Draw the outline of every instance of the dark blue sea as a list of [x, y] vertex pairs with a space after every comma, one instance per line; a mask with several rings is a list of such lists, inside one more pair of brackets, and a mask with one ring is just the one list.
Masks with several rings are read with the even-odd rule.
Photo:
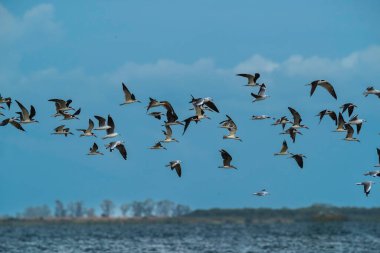
[[246, 253], [279, 252], [284, 253], [297, 252], [304, 253], [339, 252], [346, 253], [351, 252], [355, 253], [364, 252], [380, 252], [380, 223], [360, 222], [336, 222], [316, 223], [312, 222], [281, 224], [252, 224], [248, 225], [230, 224], [180, 224], [110, 223], [24, 223], [16, 222], [14, 223], [0, 223], [0, 252], [13, 253], [29, 253], [52, 252], [72, 253], [93, 252], [186, 252], [191, 253], [208, 252], [242, 252]]

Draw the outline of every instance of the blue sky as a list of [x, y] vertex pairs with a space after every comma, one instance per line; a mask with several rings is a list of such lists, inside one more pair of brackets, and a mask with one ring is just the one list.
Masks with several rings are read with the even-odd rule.
[[[98, 206], [103, 199], [108, 198], [120, 203], [151, 198], [156, 200], [168, 199], [197, 208], [224, 207], [299, 207], [319, 202], [343, 206], [378, 206], [380, 198], [380, 186], [375, 185], [368, 199], [356, 183], [367, 179], [362, 174], [377, 162], [376, 149], [379, 145], [378, 107], [380, 102], [376, 97], [365, 97], [361, 94], [368, 85], [380, 87], [380, 33], [378, 29], [380, 5], [377, 1], [243, 1], [239, 2], [221, 1], [83, 1], [72, 3], [65, 1], [0, 1], [0, 94], [19, 100], [27, 106], [34, 104], [40, 124], [26, 126], [27, 132], [23, 133], [9, 127], [0, 128], [0, 214], [12, 214], [30, 205], [51, 204], [57, 199], [67, 202], [81, 200], [88, 206]], [[111, 114], [126, 144], [129, 156], [126, 162], [116, 154], [107, 154], [103, 157], [89, 157], [85, 155], [95, 139], [79, 138], [79, 132], [68, 138], [50, 135], [51, 130], [61, 124], [61, 120], [49, 116], [54, 113], [54, 105], [46, 100], [56, 98], [73, 99], [73, 107], [82, 107], [81, 120], [65, 122], [72, 130], [86, 127], [89, 116]], [[179, 144], [167, 144], [168, 150], [161, 152], [146, 149], [162, 137], [160, 122], [144, 114], [149, 97], [170, 101], [181, 119], [191, 116], [188, 102], [191, 94], [197, 97], [211, 96], [220, 109], [220, 114], [208, 113], [212, 119], [190, 127], [184, 137], [181, 128], [174, 126], [174, 136], [180, 140]], [[270, 121], [253, 122], [248, 119], [254, 114], [266, 114], [276, 116], [289, 115], [288, 106], [298, 109], [309, 128], [294, 144], [286, 137], [291, 151], [306, 154], [304, 170], [298, 168], [293, 160], [272, 156], [279, 149], [285, 136], [279, 136], [280, 128], [270, 126]], [[314, 115], [326, 108], [337, 110], [345, 102], [353, 102], [359, 106], [357, 113], [368, 121], [360, 134], [361, 143], [347, 143], [341, 140], [345, 135], [330, 132], [335, 128], [328, 119], [319, 125]], [[244, 87], [246, 81], [234, 75], [241, 72], [261, 72], [260, 82], [266, 82], [269, 100], [251, 104], [250, 88]], [[217, 127], [226, 113], [233, 117], [239, 128], [238, 135], [243, 139], [242, 143], [221, 139], [226, 131]], [[323, 90], [318, 89], [312, 99], [305, 84], [316, 79], [327, 79], [333, 84], [338, 95], [337, 102]], [[219, 148], [225, 148], [233, 157], [233, 162], [240, 170], [234, 171], [217, 169], [221, 162]], [[122, 100], [121, 81], [144, 103], [120, 107]], [[169, 160], [183, 160], [183, 177], [179, 179], [164, 166]], [[272, 193], [268, 198], [254, 198], [251, 193], [265, 188]], [[11, 111], [4, 110], [7, 116], [13, 116], [17, 105], [13, 104]], [[104, 141], [96, 139], [103, 152]]]

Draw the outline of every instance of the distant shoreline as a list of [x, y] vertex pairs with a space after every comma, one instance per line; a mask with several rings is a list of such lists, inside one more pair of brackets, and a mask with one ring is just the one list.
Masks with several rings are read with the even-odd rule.
[[64, 223], [79, 223], [77, 224], [105, 223], [152, 224], [172, 223], [185, 224], [194, 224], [198, 223], [215, 224], [227, 224], [225, 223], [239, 224], [283, 223], [306, 222], [343, 222], [347, 221], [362, 222], [380, 222], [380, 207], [372, 208], [344, 207], [337, 207], [326, 205], [313, 205], [309, 207], [293, 209], [284, 208], [280, 209], [260, 208], [226, 209], [195, 210], [187, 215], [178, 217], [94, 217], [74, 218], [68, 217], [60, 218], [50, 217], [25, 219], [27, 218], [4, 217], [0, 217], [0, 225], [6, 223], [22, 224], [45, 223], [57, 224]]

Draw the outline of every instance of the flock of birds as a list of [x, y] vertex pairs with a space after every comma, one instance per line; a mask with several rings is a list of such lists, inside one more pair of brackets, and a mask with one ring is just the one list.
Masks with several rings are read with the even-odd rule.
[[[196, 98], [191, 95], [191, 102], [195, 115], [192, 116], [180, 122], [176, 113], [169, 101], [160, 101], [149, 97], [149, 103], [146, 108], [147, 114], [159, 120], [165, 117], [164, 124], [165, 130], [162, 131], [166, 139], [159, 141], [149, 148], [154, 150], [165, 149], [164, 144], [179, 141], [171, 136], [173, 136], [172, 126], [179, 125], [183, 127], [183, 133], [184, 135], [192, 121], [196, 124], [204, 119], [210, 119], [205, 113], [205, 111], [220, 113], [212, 98], [208, 97], [204, 98]], [[343, 110], [337, 114], [334, 111], [326, 109], [318, 113], [320, 123], [325, 116], [329, 116], [337, 126], [335, 132], [345, 132], [347, 136], [342, 140], [359, 142], [360, 140], [354, 136], [354, 130], [353, 126], [356, 126], [356, 132], [359, 136], [362, 124], [366, 121], [357, 115], [351, 116], [357, 106], [352, 103], [347, 103], [339, 107]], [[287, 107], [293, 119], [289, 120], [286, 115], [276, 119], [266, 115], [256, 115], [252, 116], [251, 120], [259, 120], [274, 119], [274, 126], [281, 125], [283, 130], [280, 134], [289, 135], [293, 143], [296, 141], [296, 135], [302, 135], [300, 128], [309, 129], [306, 125], [302, 124], [302, 118], [298, 111], [293, 108]], [[115, 130], [115, 124], [112, 117], [108, 114], [107, 118], [96, 115], [93, 117], [99, 122], [96, 128], [93, 120], [89, 118], [88, 127], [85, 129], [76, 129], [81, 132], [80, 137], [98, 137], [93, 131], [105, 131], [105, 135], [101, 139], [110, 139], [121, 136]], [[24, 131], [23, 125], [39, 122], [35, 119], [36, 111], [32, 104], [29, 111], [21, 102], [15, 100], [21, 111], [16, 112], [16, 116], [10, 117], [1, 121], [0, 126], [11, 125], [19, 130]], [[51, 117], [62, 117], [63, 120], [71, 120], [78, 119], [82, 108], [76, 109], [70, 106], [73, 100], [55, 99], [50, 99], [49, 101], [55, 104], [55, 113]], [[260, 77], [260, 73], [250, 74], [236, 74], [247, 79], [248, 83], [244, 86], [259, 88], [258, 93], [251, 93], [254, 102], [262, 101], [270, 97], [266, 93], [266, 85], [257, 82]], [[228, 134], [223, 136], [223, 139], [229, 139], [239, 141], [243, 140], [236, 135], [238, 128], [236, 124], [230, 116], [226, 115], [226, 119], [219, 123], [219, 128], [224, 128], [228, 130]], [[287, 156], [295, 160], [298, 166], [302, 169], [304, 165], [305, 154], [296, 154], [289, 152], [287, 142], [284, 140], [280, 151], [274, 154], [276, 156]], [[311, 85], [310, 96], [313, 95], [318, 86], [327, 90], [333, 98], [338, 99], [333, 86], [327, 80], [317, 80], [306, 85]], [[127, 160], [127, 151], [123, 141], [118, 140], [109, 142], [104, 146], [112, 152], [116, 149], [120, 152], [123, 159]], [[122, 86], [124, 97], [124, 101], [120, 105], [127, 105], [135, 103], [141, 103], [123, 82]], [[231, 169], [237, 169], [232, 163], [232, 157], [225, 149], [219, 150], [224, 164], [218, 168]], [[182, 174], [181, 160], [175, 160], [170, 162], [165, 166], [175, 171], [180, 178]], [[68, 127], [64, 125], [60, 125], [53, 130], [52, 134], [68, 136], [73, 134]], [[6, 104], [10, 111], [12, 100], [10, 97], [5, 98], [0, 95], [0, 116], [4, 116], [1, 109], [5, 109], [1, 104]], [[365, 195], [368, 196], [374, 183], [373, 181], [365, 181], [356, 184], [363, 186]], [[99, 150], [99, 146], [94, 142], [87, 155], [104, 155]], [[372, 87], [368, 87], [364, 93], [365, 97], [371, 94], [380, 98], [380, 91]], [[380, 177], [380, 170], [374, 170], [364, 174], [365, 176]], [[270, 193], [264, 189], [253, 194], [257, 196], [265, 196]], [[378, 147], [377, 152], [379, 159], [379, 163], [374, 167], [380, 167], [380, 150]], [[343, 115], [347, 111], [350, 118], [347, 122], [344, 118]], [[164, 112], [159, 110], [151, 112], [150, 109], [162, 107]], [[288, 124], [291, 126], [285, 129]], [[71, 115], [70, 111], [74, 111]]]

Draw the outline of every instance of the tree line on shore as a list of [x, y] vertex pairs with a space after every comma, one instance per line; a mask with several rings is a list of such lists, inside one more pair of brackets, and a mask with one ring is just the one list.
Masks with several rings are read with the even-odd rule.
[[[53, 210], [47, 205], [33, 206], [25, 208], [23, 212], [16, 215], [17, 218], [33, 219], [34, 218], [91, 218], [102, 217], [106, 218], [115, 217], [177, 217], [191, 213], [191, 209], [189, 206], [178, 204], [168, 200], [155, 201], [151, 199], [147, 199], [143, 201], [135, 201], [128, 203], [124, 203], [118, 206], [112, 200], [106, 199], [100, 203], [100, 212], [98, 213], [96, 208], [90, 207], [86, 207], [83, 201], [70, 202], [65, 205], [62, 201], [56, 199]], [[116, 212], [118, 208], [120, 212]]]

